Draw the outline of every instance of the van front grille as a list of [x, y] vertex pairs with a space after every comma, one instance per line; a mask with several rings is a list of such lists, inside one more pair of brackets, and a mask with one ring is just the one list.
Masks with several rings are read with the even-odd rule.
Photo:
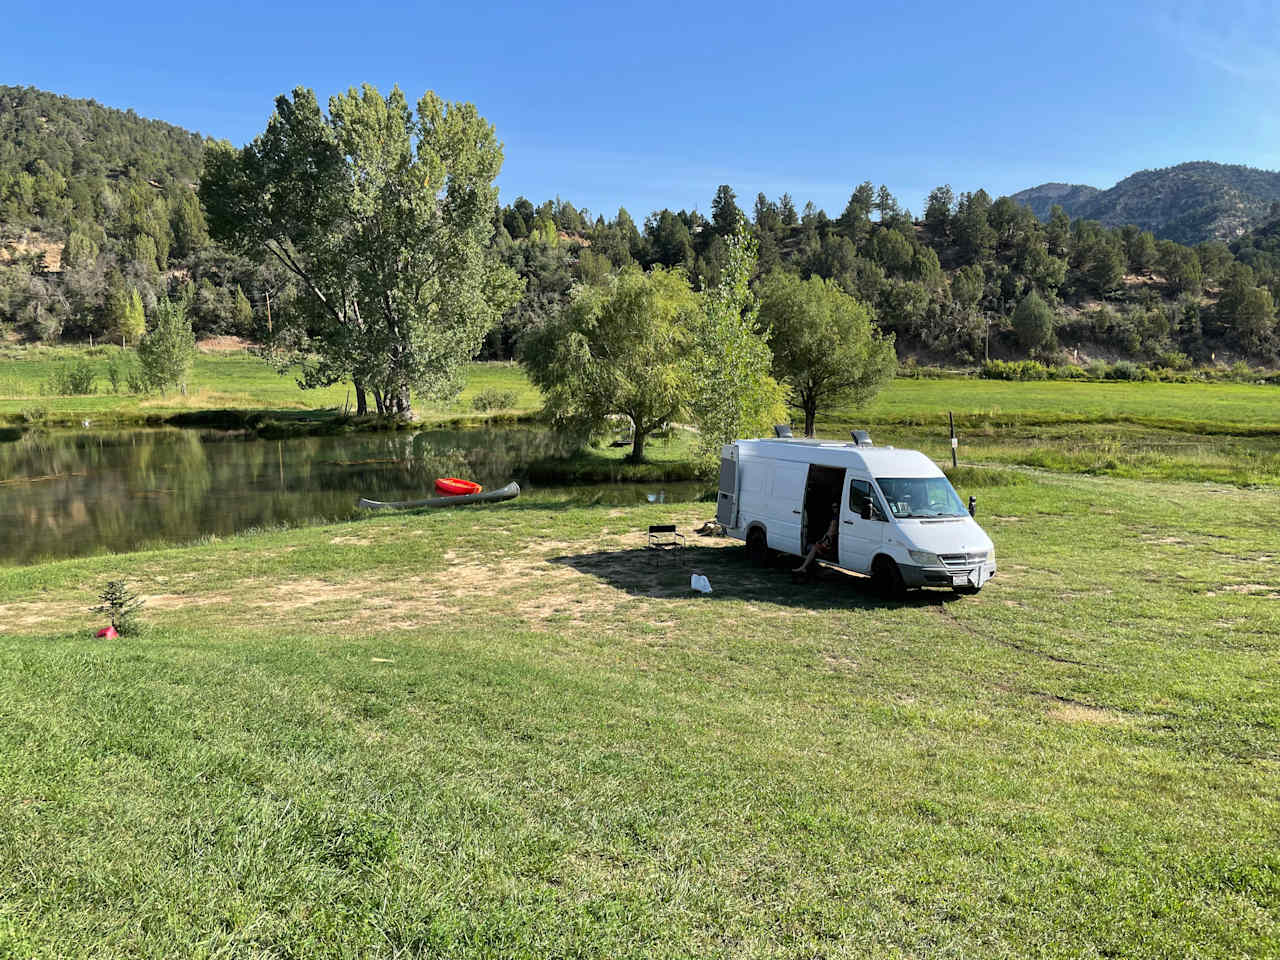
[[947, 566], [962, 567], [969, 566], [985, 561], [987, 556], [986, 552], [976, 552], [972, 553], [939, 554], [939, 556], [942, 562]]

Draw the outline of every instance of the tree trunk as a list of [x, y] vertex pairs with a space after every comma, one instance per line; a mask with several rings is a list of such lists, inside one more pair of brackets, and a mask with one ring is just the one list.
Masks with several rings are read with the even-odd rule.
[[638, 427], [634, 430], [632, 450], [627, 458], [628, 462], [635, 463], [639, 463], [644, 462], [644, 447], [647, 433], [641, 431]]
[[381, 390], [375, 387], [373, 391], [377, 412], [379, 417], [382, 417], [386, 415], [386, 409], [383, 394]]
[[805, 437], [812, 438], [815, 432], [816, 404], [807, 404], [804, 408], [805, 423], [804, 432]]
[[406, 386], [401, 386], [394, 393], [388, 392], [386, 400], [388, 414], [406, 420], [413, 420], [414, 416], [410, 400], [410, 389]]
[[368, 412], [366, 392], [363, 382], [358, 379], [353, 380], [356, 397], [356, 416], [366, 416]]

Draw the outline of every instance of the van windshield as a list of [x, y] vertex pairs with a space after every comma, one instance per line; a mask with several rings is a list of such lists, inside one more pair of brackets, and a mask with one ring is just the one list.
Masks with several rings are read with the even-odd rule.
[[877, 483], [895, 518], [920, 518], [953, 517], [967, 515], [967, 511], [946, 477], [928, 478], [877, 478]]

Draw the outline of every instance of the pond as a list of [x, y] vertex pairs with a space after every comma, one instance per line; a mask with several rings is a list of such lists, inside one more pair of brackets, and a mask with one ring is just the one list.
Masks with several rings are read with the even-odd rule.
[[660, 499], [671, 502], [695, 499], [705, 491], [705, 483], [600, 484], [576, 487], [536, 487], [528, 482], [526, 468], [539, 459], [573, 452], [567, 440], [543, 427], [518, 426], [364, 434], [267, 440], [232, 432], [169, 429], [108, 432], [43, 432], [0, 444], [0, 564], [28, 564], [42, 560], [139, 549], [258, 528], [357, 517], [357, 499], [400, 500], [432, 496], [436, 477], [461, 476], [494, 488], [519, 479], [525, 495], [542, 500], [627, 505]]

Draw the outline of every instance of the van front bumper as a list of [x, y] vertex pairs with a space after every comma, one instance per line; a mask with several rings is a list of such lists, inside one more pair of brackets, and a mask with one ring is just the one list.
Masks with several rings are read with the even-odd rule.
[[928, 586], [953, 588], [958, 587], [980, 588], [996, 574], [996, 563], [992, 561], [967, 567], [922, 566], [909, 564], [898, 564], [905, 585], [909, 587], [923, 587]]

